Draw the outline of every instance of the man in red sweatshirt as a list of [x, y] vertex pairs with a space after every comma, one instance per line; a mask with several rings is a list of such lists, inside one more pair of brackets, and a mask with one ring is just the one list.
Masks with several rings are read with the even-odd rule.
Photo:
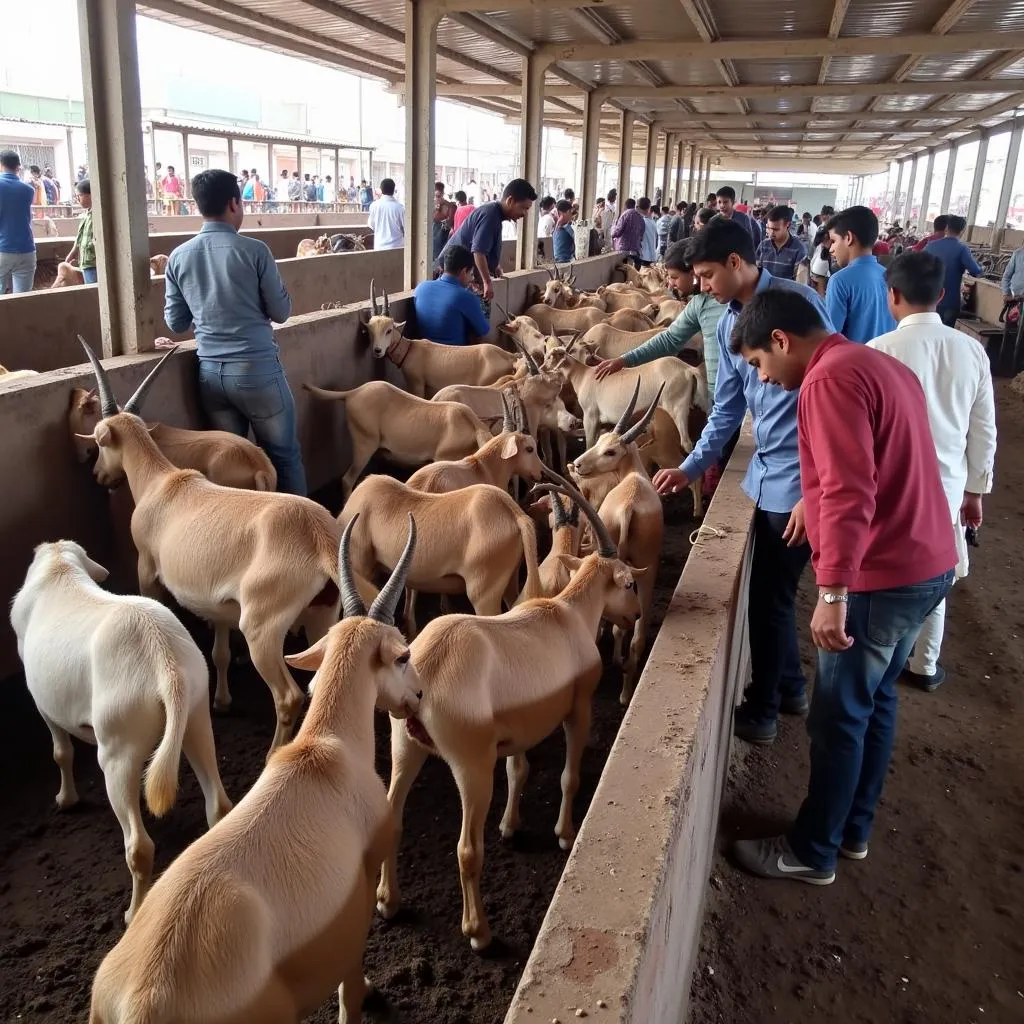
[[834, 881], [837, 852], [857, 861], [867, 856], [869, 834], [891, 755], [897, 708], [896, 685], [923, 621], [944, 598], [952, 582], [957, 553], [921, 385], [912, 371], [891, 357], [828, 332], [818, 311], [799, 293], [778, 290], [761, 292], [742, 310], [730, 343], [768, 383], [799, 392], [797, 416], [800, 469], [806, 529], [820, 596], [810, 626], [818, 651], [818, 668], [808, 723], [811, 767], [807, 794], [788, 836], [736, 842], [733, 854], [741, 867], [760, 876], [826, 885]]

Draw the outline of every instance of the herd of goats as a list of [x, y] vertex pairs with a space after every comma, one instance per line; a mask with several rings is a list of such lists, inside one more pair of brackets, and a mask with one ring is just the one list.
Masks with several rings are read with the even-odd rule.
[[[96, 745], [109, 799], [123, 830], [132, 891], [125, 934], [103, 960], [93, 984], [90, 1024], [248, 1024], [297, 1022], [338, 989], [341, 1022], [358, 1022], [367, 986], [361, 963], [374, 909], [390, 919], [401, 904], [397, 859], [404, 806], [415, 778], [431, 753], [446, 761], [460, 790], [462, 822], [457, 851], [463, 897], [462, 930], [477, 951], [492, 941], [480, 890], [485, 825], [498, 758], [505, 758], [509, 785], [501, 836], [517, 832], [528, 752], [562, 725], [567, 743], [556, 834], [563, 850], [575, 840], [572, 807], [602, 664], [597, 638], [609, 626], [628, 704], [644, 648], [664, 530], [662, 502], [648, 476], [651, 465], [678, 465], [689, 446], [690, 407], [708, 408], [703, 368], [669, 357], [596, 381], [591, 365], [640, 344], [679, 310], [654, 267], [631, 280], [582, 294], [571, 274], [552, 273], [539, 303], [501, 326], [519, 354], [488, 344], [454, 347], [408, 338], [373, 291], [365, 328], [375, 355], [401, 366], [409, 391], [376, 380], [344, 392], [307, 388], [315, 397], [343, 402], [353, 450], [338, 518], [313, 500], [275, 492], [276, 474], [265, 454], [247, 439], [216, 431], [189, 431], [143, 421], [142, 406], [170, 351], [120, 408], [103, 364], [82, 339], [97, 386], [71, 394], [70, 428], [82, 460], [95, 454], [95, 479], [108, 488], [126, 481], [135, 504], [131, 522], [141, 596], [113, 594], [100, 586], [108, 573], [72, 540], [39, 545], [10, 613], [30, 692], [52, 735], [61, 809], [77, 802], [70, 736]], [[274, 695], [276, 729], [265, 769], [233, 810], [219, 777], [210, 710], [208, 668], [199, 647], [164, 602], [168, 595], [214, 628], [215, 707], [228, 707], [229, 631], [241, 630], [253, 664]], [[141, 817], [140, 797], [157, 817], [172, 809], [182, 751], [200, 781], [209, 828], [152, 884], [154, 847]], [[414, 608], [420, 593], [467, 597], [476, 614], [441, 614], [417, 631]], [[374, 767], [374, 708], [391, 715], [391, 780], [387, 792]], [[384, 474], [358, 479], [374, 454], [416, 470], [406, 483]], [[293, 739], [304, 700], [289, 667], [312, 672], [309, 707]], [[581, 417], [587, 450], [567, 464], [564, 453]], [[310, 647], [286, 657], [285, 636], [304, 628]], [[551, 528], [550, 552], [538, 557], [538, 521]], [[394, 622], [404, 594], [404, 630]]]

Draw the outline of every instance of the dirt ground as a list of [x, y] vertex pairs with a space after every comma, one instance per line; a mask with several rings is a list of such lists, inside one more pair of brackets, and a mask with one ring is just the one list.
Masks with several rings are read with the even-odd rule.
[[[474, 954], [460, 932], [461, 900], [456, 854], [460, 815], [457, 791], [447, 766], [433, 758], [424, 768], [409, 798], [399, 863], [406, 905], [393, 922], [375, 922], [366, 954], [366, 972], [382, 993], [368, 1005], [367, 1020], [411, 1024], [498, 1024], [503, 1017], [566, 861], [553, 832], [559, 804], [564, 742], [560, 731], [530, 754], [531, 775], [523, 801], [523, 830], [510, 845], [502, 845], [497, 830], [506, 791], [504, 765], [497, 767], [493, 809], [487, 826], [483, 894], [496, 942], [485, 958]], [[63, 1024], [87, 1019], [91, 980], [102, 957], [120, 937], [130, 889], [120, 829], [109, 806], [93, 749], [77, 745], [75, 772], [83, 804], [67, 813], [55, 812], [58, 771], [51, 758], [50, 738], [21, 680], [6, 681], [0, 722], [0, 778], [7, 780], [0, 795], [0, 1021]], [[268, 690], [247, 664], [232, 666], [232, 712], [213, 719], [224, 787], [236, 801], [259, 775], [272, 734], [273, 710]], [[596, 698], [591, 743], [584, 756], [574, 820], [582, 821], [624, 712], [618, 702], [620, 672], [607, 669]], [[187, 766], [183, 766], [178, 804], [164, 820], [147, 819], [160, 871], [205, 828], [200, 791]], [[679, 495], [666, 508], [666, 543], [658, 574], [653, 626], [657, 630], [688, 553], [692, 523], [688, 495]], [[384, 780], [389, 774], [388, 720], [377, 716], [377, 767]], [[308, 1019], [323, 1024], [338, 1020], [335, 998]]]
[[[995, 492], [986, 502], [979, 548], [971, 549], [971, 574], [952, 590], [942, 662], [950, 675], [932, 696], [903, 686], [897, 744], [866, 861], [839, 861], [837, 882], [826, 888], [759, 880], [741, 874], [719, 852], [714, 865], [702, 943], [693, 982], [692, 1024], [788, 1024], [800, 1022], [927, 1024], [1007, 1024], [1024, 1020], [1024, 748], [1020, 740], [1021, 681], [1024, 676], [1024, 572], [1019, 552], [1024, 533], [1024, 401], [1004, 383], [997, 384], [999, 440]], [[792, 821], [806, 788], [808, 742], [801, 720], [785, 720], [774, 747], [753, 748], [738, 741], [719, 832], [720, 850], [739, 836], [778, 834]], [[813, 664], [808, 629], [814, 591], [809, 573], [801, 599], [800, 620], [808, 678]]]

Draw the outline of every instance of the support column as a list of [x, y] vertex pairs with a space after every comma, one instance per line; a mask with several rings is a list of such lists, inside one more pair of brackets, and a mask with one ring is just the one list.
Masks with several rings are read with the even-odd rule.
[[700, 199], [697, 178], [699, 158], [696, 145], [691, 145], [689, 172], [689, 176], [687, 186], [687, 201], [699, 203]]
[[975, 171], [973, 179], [971, 196], [967, 215], [968, 237], [970, 230], [975, 224], [983, 179], [985, 165], [987, 157], [988, 133], [984, 132], [979, 143]]
[[667, 200], [671, 184], [672, 161], [675, 152], [677, 136], [673, 133], [666, 133], [665, 138], [665, 151], [661, 185], [662, 189], [662, 204]]
[[339, 183], [340, 171], [340, 157], [338, 149], [335, 147], [333, 164], [334, 170], [334, 175], [333, 179], [334, 185], [334, 200], [336, 204], [339, 201], [340, 195], [340, 187]]
[[682, 178], [686, 152], [686, 144], [680, 139], [677, 143], [675, 155], [675, 176], [674, 201], [677, 204], [683, 200], [683, 189]]
[[[520, 136], [521, 153], [520, 162], [523, 176], [540, 192], [542, 173], [543, 120], [545, 63], [533, 54], [522, 57], [522, 95], [521, 100], [522, 118]], [[535, 207], [526, 216], [518, 234], [517, 266], [522, 269], [532, 269], [536, 264], [538, 215]]]
[[[227, 144], [227, 152], [228, 168], [232, 173], [238, 175], [235, 168], [234, 153], [233, 138], [228, 136], [226, 140]], [[272, 174], [269, 164], [265, 172], [269, 180]]]
[[946, 174], [940, 206], [940, 213], [947, 213], [950, 200], [954, 176], [957, 151], [957, 145], [951, 145], [950, 148]]
[[98, 285], [103, 357], [153, 350], [156, 325], [150, 301], [149, 241], [144, 178], [144, 151], [140, 129], [141, 111], [134, 0], [79, 0], [78, 10], [86, 118], [89, 142], [94, 225], [99, 272]]
[[191, 198], [191, 172], [190, 155], [187, 130], [181, 133], [182, 141], [184, 167], [181, 176], [183, 195], [186, 199]]
[[920, 210], [917, 225], [917, 233], [920, 235], [924, 233], [927, 216], [927, 211], [932, 184], [934, 165], [934, 150], [929, 150], [925, 170]]
[[894, 220], [898, 220], [901, 208], [900, 201], [906, 165], [906, 160], [897, 162], [898, 170], [896, 184], [893, 198], [892, 211], [892, 216]]
[[[61, 196], [61, 202], [64, 203], [72, 202], [75, 195], [75, 187], [77, 167], [74, 160], [73, 145], [73, 131], [70, 126], [66, 130], [67, 160], [68, 158], [69, 175], [67, 179], [67, 185]], [[154, 164], [154, 174], [155, 172], [155, 162]]]
[[[155, 134], [155, 129], [150, 124], [150, 153], [152, 181], [154, 188], [154, 199], [155, 201], [158, 191], [159, 176], [156, 167], [156, 162], [157, 152]], [[160, 207], [156, 207], [159, 213], [163, 211]], [[69, 130], [69, 139], [70, 137], [70, 128]]]
[[404, 285], [407, 290], [430, 277], [432, 272], [432, 244], [433, 188], [435, 169], [435, 125], [436, 33], [439, 17], [433, 4], [425, 4], [419, 0], [405, 0], [405, 43], [406, 57], [405, 104], [406, 125], [405, 163], [407, 226], [404, 254]]
[[655, 178], [659, 131], [658, 123], [650, 123], [648, 131], [647, 156], [646, 158], [644, 195], [649, 198], [653, 196], [655, 185]]
[[1003, 179], [994, 223], [996, 232], [1001, 236], [1006, 227], [1006, 220], [1019, 158], [1022, 136], [1022, 125], [1018, 122], [1012, 130]]
[[585, 94], [585, 116], [582, 151], [583, 155], [582, 194], [580, 209], [582, 220], [589, 220], [596, 200], [597, 176], [598, 170], [602, 100], [593, 92]]
[[635, 122], [635, 115], [632, 111], [624, 110], [621, 119], [621, 132], [620, 137], [617, 210], [621, 212], [624, 208], [625, 199], [629, 197], [631, 170], [633, 155], [633, 137]]
[[703, 157], [704, 168], [701, 183], [700, 193], [702, 198], [706, 196], [709, 191], [710, 185], [711, 163], [711, 157], [710, 153], [704, 152]]
[[912, 158], [910, 176], [903, 211], [902, 222], [905, 230], [909, 230], [909, 219], [911, 214], [911, 210], [914, 190], [917, 176], [918, 162], [918, 158]]

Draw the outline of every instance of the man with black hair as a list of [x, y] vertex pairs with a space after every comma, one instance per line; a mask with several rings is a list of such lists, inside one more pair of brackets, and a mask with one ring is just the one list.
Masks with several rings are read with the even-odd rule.
[[924, 250], [928, 244], [943, 237], [949, 220], [949, 215], [941, 214], [933, 220], [933, 229], [931, 233], [916, 243], [913, 247], [913, 252], [920, 252]]
[[641, 218], [644, 232], [640, 241], [639, 260], [640, 266], [649, 266], [657, 261], [658, 255], [657, 223], [652, 216], [652, 203], [649, 197], [642, 197], [637, 201], [636, 209]]
[[831, 252], [840, 269], [829, 277], [826, 292], [826, 307], [836, 330], [850, 340], [864, 343], [895, 328], [895, 323], [889, 310], [884, 269], [872, 253], [878, 234], [878, 220], [873, 211], [864, 206], [854, 206], [840, 212], [828, 221], [827, 227], [831, 241]]
[[417, 336], [439, 343], [454, 345], [467, 345], [475, 338], [487, 337], [491, 328], [478, 296], [469, 290], [473, 282], [474, 258], [470, 250], [460, 244], [446, 248], [443, 273], [438, 279], [419, 283], [414, 294]]
[[670, 246], [663, 259], [668, 286], [678, 293], [692, 295], [682, 312], [668, 328], [618, 358], [604, 360], [594, 370], [598, 380], [628, 367], [636, 367], [659, 358], [678, 354], [698, 333], [704, 338], [704, 357], [708, 389], [709, 409], [714, 400], [719, 354], [716, 339], [717, 326], [727, 307], [710, 294], [699, 290], [694, 295], [695, 282], [693, 268], [689, 261], [686, 242], [682, 241]]
[[76, 182], [76, 199], [84, 212], [80, 217], [74, 245], [65, 258], [65, 262], [81, 269], [84, 284], [94, 284], [98, 282], [98, 276], [93, 217], [93, 206], [91, 194], [91, 183], [87, 177]]
[[31, 225], [34, 190], [32, 186], [22, 181], [18, 173], [21, 166], [20, 156], [15, 150], [0, 151], [0, 295], [32, 291], [37, 263], [37, 251]]
[[204, 222], [198, 234], [173, 250], [168, 260], [165, 279], [165, 321], [173, 333], [194, 329], [198, 351], [200, 400], [214, 428], [245, 436], [250, 429], [276, 468], [280, 492], [306, 495], [306, 478], [298, 439], [294, 400], [281, 364], [271, 322], [284, 323], [291, 315], [291, 301], [266, 243], [238, 233], [245, 216], [236, 177], [226, 170], [206, 170], [192, 178], [192, 194]]
[[[996, 428], [992, 380], [988, 356], [975, 339], [944, 324], [936, 311], [943, 292], [944, 266], [939, 258], [928, 252], [908, 252], [898, 256], [886, 270], [890, 308], [899, 325], [895, 331], [872, 340], [868, 345], [897, 359], [913, 371], [922, 385], [958, 554], [956, 579], [967, 576], [969, 563], [964, 527], [978, 528], [982, 521], [982, 496], [992, 490], [996, 439]], [[945, 601], [924, 621], [905, 675], [912, 683], [930, 693], [944, 682], [947, 673], [938, 663], [944, 629]]]
[[563, 198], [555, 204], [556, 220], [552, 235], [553, 241], [553, 258], [555, 263], [570, 263], [575, 257], [575, 236], [572, 228], [573, 216], [573, 205], [568, 199]]
[[740, 355], [770, 390], [796, 397], [800, 469], [806, 526], [819, 593], [810, 628], [818, 652], [817, 676], [807, 728], [811, 738], [809, 790], [788, 835], [736, 842], [732, 853], [742, 868], [762, 877], [826, 885], [834, 881], [837, 853], [854, 860], [866, 858], [873, 819], [886, 775], [894, 738], [897, 707], [896, 683], [923, 622], [943, 600], [951, 584], [957, 555], [922, 389], [913, 373], [897, 360], [832, 332], [819, 312], [803, 295], [766, 290], [749, 303], [735, 325], [730, 350]]
[[[796, 431], [796, 395], [767, 386], [744, 360], [728, 348], [733, 327], [742, 310], [757, 294], [779, 290], [795, 291], [816, 306], [822, 318], [828, 320], [820, 298], [806, 286], [786, 279], [778, 279], [755, 266], [752, 240], [744, 226], [718, 215], [688, 241], [687, 256], [702, 287], [716, 302], [728, 304], [715, 330], [718, 356], [714, 406], [699, 440], [679, 469], [658, 471], [653, 481], [662, 495], [681, 491], [716, 464], [750, 410], [756, 449], [743, 481], [743, 490], [756, 504], [748, 617], [752, 670], [743, 705], [735, 711], [734, 734], [752, 743], [769, 744], [776, 738], [778, 713], [806, 714], [807, 700], [796, 632], [795, 599], [800, 577], [810, 555], [804, 532]], [[713, 341], [705, 337], [705, 350]]]
[[772, 208], [768, 213], [767, 228], [768, 236], [761, 242], [756, 251], [756, 265], [769, 271], [773, 277], [795, 280], [796, 267], [807, 259], [807, 249], [805, 244], [790, 231], [794, 212], [789, 206], [781, 205]]
[[645, 233], [645, 219], [637, 209], [637, 201], [630, 197], [625, 200], [623, 212], [618, 218], [612, 228], [611, 233], [613, 248], [627, 257], [638, 270], [640, 266], [640, 255]]
[[485, 203], [475, 209], [449, 238], [435, 265], [442, 266], [446, 249], [455, 245], [460, 245], [470, 250], [473, 255], [477, 278], [482, 286], [483, 299], [488, 302], [493, 298], [492, 278], [501, 276], [500, 265], [503, 223], [521, 220], [530, 210], [537, 198], [537, 192], [526, 179], [518, 178], [509, 182], [504, 188], [501, 200]]
[[538, 222], [538, 238], [547, 238], [553, 236], [557, 218], [556, 199], [549, 195], [542, 198], [539, 203], [540, 216]]
[[405, 220], [406, 212], [403, 204], [395, 198], [396, 185], [393, 179], [385, 178], [380, 181], [381, 196], [371, 204], [368, 214], [368, 224], [374, 235], [373, 246], [375, 250], [389, 250], [403, 248], [405, 240]]
[[734, 187], [726, 185], [718, 189], [715, 198], [718, 212], [728, 219], [733, 220], [743, 226], [751, 236], [755, 253], [763, 240], [764, 236], [760, 226], [745, 212], [736, 209], [736, 193]]
[[944, 237], [929, 243], [924, 251], [932, 253], [941, 260], [945, 267], [944, 293], [938, 305], [937, 310], [944, 324], [953, 326], [960, 313], [961, 303], [961, 286], [964, 272], [980, 278], [984, 274], [968, 246], [959, 239], [967, 225], [966, 219], [958, 215], [948, 215]]

